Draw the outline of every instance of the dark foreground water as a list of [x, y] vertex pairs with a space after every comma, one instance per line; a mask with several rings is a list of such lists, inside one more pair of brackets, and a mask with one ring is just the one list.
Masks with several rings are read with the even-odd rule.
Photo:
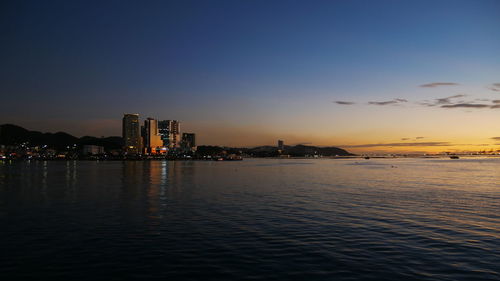
[[296, 280], [500, 280], [500, 159], [459, 159], [281, 160], [262, 159], [237, 162], [88, 162], [82, 161], [62, 162], [0, 163], [0, 280]]

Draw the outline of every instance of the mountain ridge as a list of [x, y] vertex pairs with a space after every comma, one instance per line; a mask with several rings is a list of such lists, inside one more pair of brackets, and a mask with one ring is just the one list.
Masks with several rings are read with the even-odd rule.
[[[105, 150], [122, 149], [123, 145], [123, 141], [122, 137], [116, 136], [105, 137], [99, 138], [91, 136], [84, 136], [79, 138], [65, 132], [48, 133], [44, 133], [37, 131], [31, 131], [19, 126], [11, 124], [4, 124], [0, 126], [0, 144], [5, 145], [20, 145], [24, 143], [36, 146], [42, 146], [46, 145], [47, 147], [62, 150], [72, 146], [94, 145], [103, 146]], [[319, 155], [326, 156], [352, 156], [353, 154], [343, 149], [332, 146], [324, 146], [320, 147], [300, 144], [293, 146], [285, 146], [283, 151], [279, 151], [277, 147], [267, 145], [248, 148], [238, 148], [221, 146], [205, 145], [198, 146], [198, 153], [208, 155], [218, 154], [224, 151], [231, 154], [238, 154], [242, 153], [258, 157], [277, 157], [281, 155], [288, 155], [294, 157]]]
[[41, 146], [45, 145], [48, 147], [58, 149], [63, 149], [69, 146], [75, 145], [96, 145], [103, 146], [106, 150], [117, 149], [121, 149], [123, 145], [122, 138], [115, 136], [100, 138], [89, 136], [84, 136], [79, 138], [65, 132], [47, 133], [49, 132], [44, 133], [37, 131], [31, 131], [19, 126], [12, 124], [2, 124], [0, 127], [0, 144], [5, 145], [19, 145], [24, 143], [28, 143], [31, 145]]

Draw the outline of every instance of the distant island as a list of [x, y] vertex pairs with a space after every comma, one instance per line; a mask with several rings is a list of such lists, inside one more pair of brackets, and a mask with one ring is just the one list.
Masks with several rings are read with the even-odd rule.
[[[123, 137], [114, 136], [97, 138], [92, 136], [76, 137], [65, 132], [49, 133], [28, 130], [22, 127], [10, 124], [2, 124], [0, 128], [0, 155], [3, 159], [7, 158], [12, 159], [24, 158], [35, 159], [125, 159]], [[321, 147], [304, 145], [284, 146], [279, 149], [275, 146], [261, 146], [249, 148], [241, 147], [230, 147], [206, 145], [196, 146], [196, 151], [189, 153], [178, 153], [174, 155], [163, 155], [154, 159], [204, 159], [216, 157], [226, 157], [230, 156], [247, 157], [321, 157], [344, 156], [353, 156], [355, 155], [343, 149], [335, 147]], [[142, 159], [145, 157], [134, 157], [134, 159]]]

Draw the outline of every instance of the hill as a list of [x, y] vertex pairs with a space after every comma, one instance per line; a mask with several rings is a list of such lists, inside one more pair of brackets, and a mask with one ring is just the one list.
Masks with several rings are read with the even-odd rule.
[[69, 146], [78, 145], [76, 146], [89, 145], [97, 145], [102, 146], [107, 150], [116, 149], [120, 149], [123, 144], [122, 138], [118, 137], [96, 138], [97, 137], [86, 136], [79, 138], [63, 132], [51, 133], [43, 133], [36, 131], [30, 131], [22, 127], [10, 124], [0, 125], [0, 144], [5, 145], [19, 145], [25, 143], [27, 143], [32, 146], [42, 146], [46, 145], [47, 147], [62, 150]]
[[[42, 146], [46, 145], [49, 148], [53, 148], [59, 150], [65, 150], [68, 146], [72, 147], [76, 144], [77, 146], [88, 145], [94, 145], [103, 146], [107, 151], [115, 149], [121, 149], [123, 146], [123, 141], [121, 137], [114, 137], [98, 138], [90, 136], [86, 136], [79, 138], [63, 132], [51, 133], [43, 133], [36, 131], [30, 131], [22, 127], [10, 124], [0, 125], [0, 144], [5, 145], [20, 145], [27, 142], [30, 146]], [[245, 154], [257, 157], [277, 157], [281, 155], [289, 155], [293, 157], [301, 157], [317, 155], [328, 156], [350, 156], [355, 155], [343, 149], [335, 147], [321, 147], [301, 145], [294, 146], [286, 146], [284, 150], [279, 152], [276, 146], [262, 146], [250, 148], [237, 148], [214, 146], [198, 146], [197, 155], [219, 155], [223, 153], [232, 154]]]
[[293, 157], [301, 157], [317, 155], [328, 156], [352, 156], [355, 155], [343, 149], [335, 147], [321, 147], [301, 145], [294, 146], [286, 146], [282, 152], [278, 151], [277, 147], [271, 146], [262, 146], [250, 148], [237, 148], [214, 146], [199, 146], [197, 151], [199, 155], [219, 155], [225, 151], [228, 154], [239, 154], [241, 153], [256, 157], [277, 157], [281, 155], [289, 155]]

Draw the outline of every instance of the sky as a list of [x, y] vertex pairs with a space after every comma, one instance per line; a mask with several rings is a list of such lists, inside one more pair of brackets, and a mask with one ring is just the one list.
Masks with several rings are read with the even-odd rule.
[[50, 132], [64, 131], [76, 135], [108, 136], [121, 134], [121, 119], [124, 113], [139, 113], [141, 118], [176, 119], [181, 121], [181, 131], [197, 133], [198, 144], [237, 146], [275, 145], [279, 138], [289, 145], [302, 144], [338, 146], [354, 152], [426, 152], [500, 150], [500, 1], [356, 1], [242, 1], [195, 1], [2, 1], [0, 5], [0, 123], [12, 123], [29, 129]]

